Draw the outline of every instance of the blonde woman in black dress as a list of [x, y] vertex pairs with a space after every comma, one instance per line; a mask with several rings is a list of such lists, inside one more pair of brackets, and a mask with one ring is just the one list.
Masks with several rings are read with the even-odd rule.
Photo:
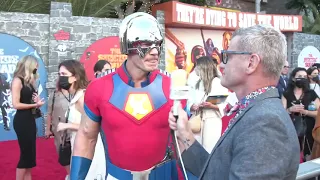
[[36, 166], [36, 125], [35, 118], [33, 113], [35, 109], [41, 107], [45, 103], [44, 100], [40, 100], [36, 93], [35, 86], [35, 82], [38, 77], [37, 72], [38, 64], [36, 58], [32, 56], [24, 56], [18, 63], [15, 70], [11, 88], [12, 94], [12, 100], [13, 108], [17, 109], [13, 122], [13, 126], [16, 133], [20, 149], [20, 159], [17, 166], [16, 173], [16, 180], [31, 180], [31, 169]]

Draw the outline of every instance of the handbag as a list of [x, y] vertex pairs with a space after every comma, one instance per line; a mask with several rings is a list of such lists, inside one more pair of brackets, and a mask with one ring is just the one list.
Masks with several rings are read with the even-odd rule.
[[296, 130], [297, 136], [300, 137], [305, 136], [307, 128], [306, 122], [303, 116], [299, 115], [293, 115], [292, 118], [293, 123]]
[[35, 108], [33, 111], [33, 115], [35, 119], [42, 117], [43, 115], [40, 109], [39, 108]]
[[65, 141], [64, 144], [60, 144], [59, 151], [59, 157], [58, 162], [59, 160], [60, 165], [65, 166], [70, 165], [71, 153], [71, 142], [69, 141]]
[[199, 133], [201, 130], [202, 113], [202, 112], [203, 111], [199, 110], [194, 114], [192, 115], [188, 123], [189, 123], [190, 126], [193, 133]]
[[[58, 162], [59, 160], [60, 165], [65, 166], [70, 165], [71, 153], [71, 143], [69, 138], [67, 138], [68, 134], [66, 129], [63, 133], [62, 139], [61, 143], [59, 147], [59, 157]], [[69, 113], [70, 113], [70, 109], [68, 109], [66, 119], [66, 123], [68, 123]], [[60, 118], [59, 116], [59, 120], [60, 122]]]
[[[305, 136], [307, 128], [307, 125], [304, 117], [301, 113], [297, 114], [298, 113], [293, 113], [291, 116], [291, 118], [293, 122], [294, 126], [296, 130], [297, 136], [300, 137]], [[294, 104], [301, 104], [301, 102], [304, 96], [304, 93], [303, 93], [298, 100], [293, 103]]]
[[[200, 107], [199, 110], [198, 110], [194, 113], [193, 113], [188, 122], [191, 129], [193, 133], [199, 133], [201, 131], [202, 117], [202, 110]], [[206, 93], [203, 98], [202, 98], [200, 102], [202, 103], [204, 100], [206, 96]]]
[[[34, 108], [30, 111], [32, 111], [32, 114], [35, 119], [42, 117], [43, 117], [43, 113], [41, 112], [40, 108]], [[36, 93], [38, 93], [36, 89], [35, 91], [35, 88], [31, 85], [32, 90]], [[31, 103], [35, 103], [32, 99], [31, 102]]]

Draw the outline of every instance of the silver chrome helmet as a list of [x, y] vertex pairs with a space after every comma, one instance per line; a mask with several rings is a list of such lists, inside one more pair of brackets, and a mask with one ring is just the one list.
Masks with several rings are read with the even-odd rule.
[[[162, 47], [163, 36], [160, 30], [159, 24], [155, 17], [147, 13], [138, 12], [130, 15], [124, 18], [120, 26], [119, 39], [120, 37], [120, 45], [121, 53], [126, 55], [133, 54], [138, 54], [142, 59], [151, 49], [156, 48], [160, 55]], [[144, 44], [143, 48], [140, 44]]]

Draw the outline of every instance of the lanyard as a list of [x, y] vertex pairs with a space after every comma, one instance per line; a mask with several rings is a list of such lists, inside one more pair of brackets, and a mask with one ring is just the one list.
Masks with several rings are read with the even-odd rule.
[[[61, 91], [62, 94], [66, 100], [70, 103], [73, 98], [75, 95], [72, 95], [69, 91], [68, 97]], [[75, 92], [75, 94], [76, 94], [76, 93]]]

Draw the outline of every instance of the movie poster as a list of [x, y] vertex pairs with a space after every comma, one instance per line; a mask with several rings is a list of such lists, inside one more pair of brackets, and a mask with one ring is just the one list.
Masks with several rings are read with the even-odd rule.
[[90, 81], [94, 78], [94, 70], [93, 70], [95, 63], [99, 60], [106, 60], [111, 63], [112, 68], [117, 68], [126, 60], [127, 56], [122, 54], [121, 55], [119, 37], [117, 36], [110, 36], [98, 40], [96, 41], [87, 48], [81, 57], [80, 62], [84, 65], [86, 73], [87, 76]]
[[[32, 55], [37, 58], [39, 67], [37, 72], [39, 73], [40, 77], [37, 82], [38, 92], [41, 98], [47, 99], [46, 83], [47, 79], [47, 73], [43, 61], [35, 49], [29, 44], [23, 40], [15, 36], [3, 33], [0, 33], [0, 110], [0, 141], [15, 140], [16, 136], [13, 126], [13, 119], [16, 111], [12, 106], [12, 99], [11, 92], [10, 88], [17, 62], [24, 56], [28, 55]], [[37, 129], [37, 136], [44, 136], [44, 120], [45, 119], [41, 118], [36, 119]], [[42, 114], [46, 114], [47, 108], [47, 103], [41, 107]]]
[[227, 50], [229, 45], [232, 34], [233, 33], [229, 31], [209, 30], [192, 29], [174, 28], [166, 28], [165, 32], [166, 54], [166, 71], [171, 72], [176, 69], [184, 69], [189, 73], [193, 70], [195, 61], [202, 56], [210, 56], [215, 58], [219, 65], [221, 60], [221, 50]]

